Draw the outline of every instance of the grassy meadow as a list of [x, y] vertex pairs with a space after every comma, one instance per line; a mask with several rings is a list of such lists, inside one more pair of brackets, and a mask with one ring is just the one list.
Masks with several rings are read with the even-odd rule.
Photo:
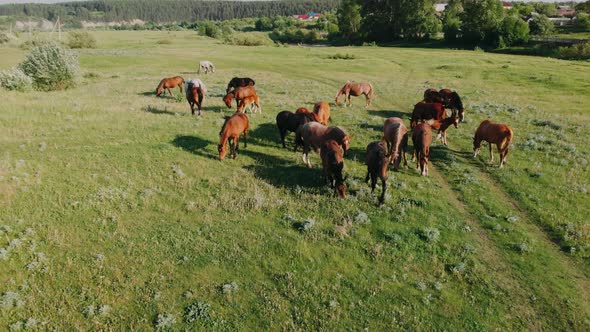
[[[62, 92], [1, 92], [0, 121], [0, 330], [245, 330], [590, 330], [590, 158], [584, 149], [590, 140], [590, 63], [455, 50], [365, 47], [245, 47], [224, 45], [191, 32], [104, 32], [94, 32], [99, 48], [79, 51], [82, 78], [76, 88]], [[427, 87], [449, 87], [460, 92], [466, 106], [466, 122], [448, 130], [449, 147], [435, 142], [431, 148], [430, 177], [421, 177], [413, 164], [397, 173], [390, 171], [385, 205], [376, 206], [380, 185], [373, 196], [365, 180], [364, 150], [369, 142], [381, 139], [384, 118], [395, 116], [406, 118]], [[345, 162], [349, 197], [341, 201], [324, 183], [318, 154], [311, 154], [314, 169], [306, 169], [299, 153], [292, 152], [293, 133], [288, 135], [288, 149], [282, 149], [274, 118], [279, 111], [311, 106], [320, 99], [332, 102], [331, 122], [353, 134], [352, 149]], [[251, 129], [247, 148], [241, 148], [237, 159], [216, 160], [222, 118], [233, 113], [221, 101], [228, 81], [236, 75], [255, 78], [263, 113], [249, 115]], [[195, 79], [199, 60], [210, 60], [218, 67], [214, 75], [200, 76], [208, 88], [203, 117], [192, 116], [183, 96], [156, 98], [154, 92], [160, 78], [177, 75]], [[486, 118], [511, 125], [515, 134], [505, 169], [490, 163], [486, 143], [477, 159], [472, 158], [472, 137], [477, 125]], [[335, 107], [332, 101], [337, 91], [348, 80], [371, 80], [377, 92], [371, 108], [364, 109], [364, 98], [353, 98], [353, 108]], [[19, 64], [27, 53], [13, 44], [0, 48], [0, 70]], [[354, 55], [354, 60], [332, 59], [336, 53]]]

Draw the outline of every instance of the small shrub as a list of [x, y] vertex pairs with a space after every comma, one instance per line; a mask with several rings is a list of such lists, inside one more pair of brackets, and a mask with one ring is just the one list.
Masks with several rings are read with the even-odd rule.
[[155, 321], [155, 326], [157, 330], [164, 330], [171, 329], [172, 327], [176, 322], [176, 318], [171, 314], [158, 314], [158, 315]]
[[164, 44], [172, 44], [172, 40], [168, 39], [163, 39], [159, 40], [155, 43], [163, 45]]
[[0, 33], [0, 45], [6, 43], [10, 41], [10, 39], [7, 33], [1, 32]]
[[26, 58], [20, 65], [20, 69], [28, 76], [32, 79], [35, 88], [46, 91], [65, 89], [74, 85], [79, 69], [79, 63], [75, 54], [54, 42], [50, 42], [32, 50], [26, 57]]
[[437, 228], [431, 227], [430, 227], [422, 230], [422, 237], [427, 241], [432, 243], [438, 241], [438, 240], [440, 236], [440, 232]]
[[563, 59], [569, 59], [573, 60], [580, 59], [590, 59], [590, 43], [583, 43], [579, 44], [566, 47], [559, 47], [556, 52], [556, 57]]
[[348, 60], [352, 60], [356, 59], [356, 56], [354, 54], [350, 54], [346, 53], [346, 54], [337, 53], [328, 57], [330, 59], [339, 59]]
[[185, 313], [184, 318], [187, 323], [191, 323], [201, 319], [206, 320], [210, 318], [209, 310], [210, 304], [197, 301], [190, 305], [185, 308]]
[[70, 48], [74, 49], [79, 48], [96, 48], [96, 40], [93, 35], [86, 31], [73, 31], [68, 34], [68, 39], [67, 44]]
[[13, 68], [8, 70], [0, 71], [0, 86], [8, 90], [14, 90], [23, 92], [32, 89], [32, 79], [28, 76], [21, 70], [17, 68]]

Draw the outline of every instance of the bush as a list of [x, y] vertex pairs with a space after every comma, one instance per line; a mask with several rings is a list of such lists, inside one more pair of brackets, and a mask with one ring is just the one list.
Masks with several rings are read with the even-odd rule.
[[579, 44], [567, 47], [559, 47], [556, 52], [556, 57], [563, 59], [590, 59], [590, 43], [582, 43], [584, 44]]
[[588, 30], [590, 30], [590, 15], [585, 13], [578, 13], [578, 14], [575, 21], [574, 22], [575, 27], [579, 29]]
[[502, 46], [509, 46], [521, 44], [527, 42], [529, 38], [529, 28], [528, 24], [518, 17], [514, 16], [506, 16], [502, 21], [500, 25], [500, 34], [501, 40], [506, 45], [499, 45]]
[[328, 59], [336, 59], [351, 60], [356, 59], [356, 56], [354, 54], [350, 54], [346, 53], [347, 54], [336, 53], [336, 54], [329, 56], [328, 55]]
[[20, 65], [20, 69], [33, 80], [34, 87], [44, 91], [65, 89], [73, 85], [78, 74], [79, 64], [77, 57], [74, 53], [54, 42], [49, 42], [41, 46], [35, 48], [27, 55], [25, 60]]
[[1, 32], [0, 33], [0, 45], [6, 43], [10, 41], [10, 39], [7, 33]]
[[224, 36], [224, 43], [232, 45], [249, 46], [255, 46], [272, 45], [273, 41], [269, 38], [267, 34], [261, 33], [249, 32], [251, 33], [236, 33], [229, 35]]
[[37, 37], [34, 38], [29, 40], [28, 40], [22, 43], [21, 43], [19, 47], [24, 50], [28, 50], [38, 47], [47, 43], [48, 41], [44, 39], [41, 39]]
[[21, 92], [30, 90], [32, 86], [32, 79], [28, 76], [21, 70], [17, 67], [8, 70], [0, 71], [0, 86], [8, 90], [12, 90], [21, 91]]
[[529, 23], [529, 27], [531, 35], [548, 35], [554, 32], [555, 28], [553, 23], [547, 16], [543, 15], [535, 15]]
[[160, 40], [159, 40], [155, 43], [160, 44], [172, 44], [172, 41], [169, 39], [162, 39]]
[[96, 40], [93, 35], [86, 31], [74, 31], [69, 33], [68, 38], [67, 44], [70, 48], [74, 49], [79, 48], [96, 48]]

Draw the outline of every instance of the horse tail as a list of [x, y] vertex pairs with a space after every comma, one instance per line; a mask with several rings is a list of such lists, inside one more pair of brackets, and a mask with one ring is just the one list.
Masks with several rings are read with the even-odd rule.
[[373, 85], [370, 83], [368, 83], [370, 89], [369, 92], [369, 97], [372, 99], [374, 96], [374, 92]]
[[509, 148], [510, 145], [512, 141], [513, 135], [513, 130], [509, 127], [507, 127], [507, 131], [505, 132], [505, 136], [503, 140], [502, 149], [503, 150]]

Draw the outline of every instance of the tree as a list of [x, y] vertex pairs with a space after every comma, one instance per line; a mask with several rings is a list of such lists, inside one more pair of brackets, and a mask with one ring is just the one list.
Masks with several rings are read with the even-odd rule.
[[555, 28], [553, 23], [547, 16], [543, 15], [534, 15], [529, 24], [530, 34], [535, 35], [548, 35], [554, 32]]
[[443, 22], [443, 26], [442, 28], [444, 35], [445, 40], [449, 42], [455, 42], [459, 37], [460, 32], [462, 23], [460, 19], [460, 15], [463, 10], [460, 0], [451, 0], [447, 5], [444, 12]]
[[502, 21], [499, 28], [500, 38], [500, 46], [511, 46], [520, 44], [528, 42], [529, 36], [529, 27], [527, 23], [518, 17], [510, 15], [505, 17]]
[[498, 29], [504, 13], [501, 3], [496, 0], [465, 0], [463, 6], [464, 10], [461, 16], [462, 23], [461, 27], [462, 33], [462, 40], [466, 43], [474, 45], [481, 44], [495, 46], [499, 43], [499, 33]]
[[576, 18], [574, 22], [575, 27], [579, 29], [588, 30], [590, 30], [590, 15], [585, 13], [579, 13]]
[[532, 3], [519, 2], [515, 2], [511, 5], [514, 6], [510, 9], [509, 14], [512, 15], [517, 15], [521, 17], [527, 17], [531, 15], [531, 13], [535, 11], [535, 8]]
[[549, 3], [537, 2], [533, 4], [534, 7], [536, 12], [542, 15], [548, 16], [549, 17], [555, 15], [557, 9], [555, 4], [553, 3]]
[[340, 7], [337, 12], [337, 14], [339, 25], [339, 29], [343, 37], [347, 38], [350, 42], [358, 39], [362, 20], [360, 11], [362, 7], [354, 0], [343, 0]]
[[575, 9], [577, 12], [581, 12], [590, 13], [590, 1], [587, 1], [576, 5], [575, 8]]

